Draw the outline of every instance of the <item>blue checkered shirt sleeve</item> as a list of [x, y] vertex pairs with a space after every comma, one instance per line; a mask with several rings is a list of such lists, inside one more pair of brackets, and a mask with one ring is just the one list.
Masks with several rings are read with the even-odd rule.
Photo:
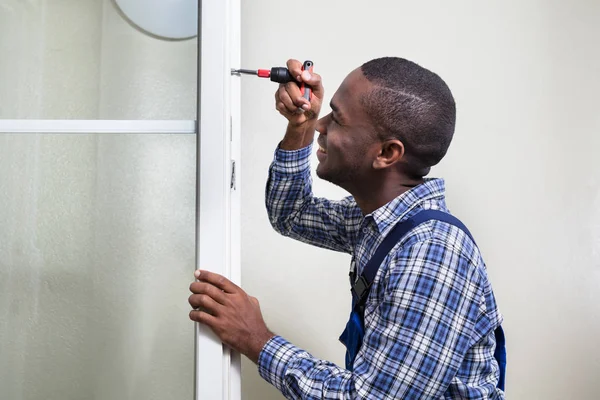
[[275, 154], [275, 160], [271, 166], [266, 191], [266, 205], [271, 224], [275, 230], [283, 235], [317, 246], [337, 251], [351, 253], [361, 220], [361, 213], [354, 200], [350, 197], [337, 201], [314, 197], [312, 191], [312, 178], [310, 172], [310, 157], [312, 145], [302, 149], [293, 151], [286, 151], [278, 149]]

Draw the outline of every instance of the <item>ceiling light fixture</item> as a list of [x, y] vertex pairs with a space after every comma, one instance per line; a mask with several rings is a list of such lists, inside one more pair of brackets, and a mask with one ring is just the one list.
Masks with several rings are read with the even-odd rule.
[[114, 0], [117, 5], [122, 12], [131, 22], [142, 30], [150, 34], [161, 38], [170, 39], [188, 39], [197, 36], [198, 10], [198, 0]]

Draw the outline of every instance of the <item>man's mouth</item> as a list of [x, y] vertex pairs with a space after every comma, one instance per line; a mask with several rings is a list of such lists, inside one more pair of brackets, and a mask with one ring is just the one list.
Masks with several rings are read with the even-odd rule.
[[327, 152], [327, 151], [323, 146], [319, 145], [318, 148], [319, 146], [319, 151], [321, 151], [321, 152], [326, 154]]

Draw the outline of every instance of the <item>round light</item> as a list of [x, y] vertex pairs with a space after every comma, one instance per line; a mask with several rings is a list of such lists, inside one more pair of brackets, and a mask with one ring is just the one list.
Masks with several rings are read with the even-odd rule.
[[185, 39], [197, 36], [198, 22], [198, 0], [114, 0], [124, 15], [134, 24], [144, 31], [156, 36], [169, 39]]

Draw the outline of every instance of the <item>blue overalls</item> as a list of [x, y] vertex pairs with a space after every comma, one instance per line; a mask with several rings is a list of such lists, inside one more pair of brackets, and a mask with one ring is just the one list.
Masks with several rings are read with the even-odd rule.
[[[352, 371], [356, 356], [361, 346], [364, 334], [364, 308], [373, 281], [380, 265], [386, 256], [402, 237], [412, 229], [420, 224], [430, 220], [438, 220], [452, 224], [466, 233], [473, 240], [472, 236], [466, 227], [455, 217], [447, 213], [436, 210], [423, 210], [412, 217], [396, 224], [377, 249], [372, 257], [366, 265], [361, 275], [356, 281], [351, 276], [352, 294], [352, 311], [345, 329], [339, 339], [346, 347], [346, 369]], [[496, 347], [494, 354], [499, 366], [500, 376], [497, 387], [504, 391], [505, 382], [506, 358], [505, 337], [502, 327], [498, 327], [495, 331]]]

